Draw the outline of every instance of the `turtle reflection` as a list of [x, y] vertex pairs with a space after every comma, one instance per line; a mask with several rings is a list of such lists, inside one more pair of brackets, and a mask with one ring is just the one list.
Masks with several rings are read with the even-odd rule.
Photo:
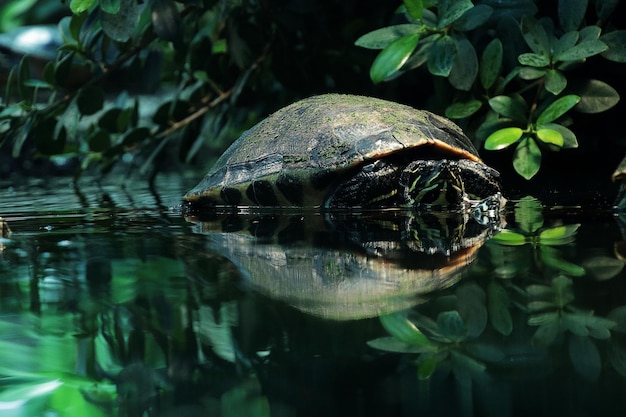
[[474, 219], [461, 213], [443, 213], [420, 215], [409, 211], [393, 210], [355, 213], [314, 213], [258, 212], [251, 214], [224, 214], [207, 221], [188, 219], [197, 222], [197, 231], [208, 236], [208, 250], [218, 253], [234, 263], [242, 275], [246, 285], [272, 298], [283, 301], [307, 313], [331, 319], [344, 320], [374, 317], [414, 306], [428, 293], [451, 286], [462, 278], [463, 273], [475, 258], [479, 248], [497, 230], [479, 225]]

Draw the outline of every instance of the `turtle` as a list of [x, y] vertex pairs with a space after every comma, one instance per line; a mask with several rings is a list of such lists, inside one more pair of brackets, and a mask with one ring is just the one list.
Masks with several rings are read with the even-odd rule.
[[199, 212], [217, 207], [311, 207], [325, 210], [346, 209], [416, 208], [423, 209], [466, 210], [471, 209], [490, 214], [500, 209], [504, 200], [501, 195], [500, 174], [481, 160], [474, 145], [455, 123], [433, 113], [378, 98], [344, 94], [323, 94], [300, 100], [275, 112], [241, 135], [224, 153], [197, 186], [183, 196], [184, 206], [188, 212]]

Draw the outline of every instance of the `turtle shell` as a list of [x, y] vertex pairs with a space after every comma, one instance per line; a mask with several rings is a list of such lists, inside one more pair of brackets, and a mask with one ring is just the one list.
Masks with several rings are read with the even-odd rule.
[[184, 199], [192, 204], [198, 202], [214, 205], [305, 206], [321, 206], [328, 197], [330, 187], [340, 181], [344, 174], [372, 161], [396, 154], [419, 151], [413, 158], [419, 159], [421, 154], [428, 154], [430, 158], [466, 159], [481, 163], [474, 145], [453, 122], [426, 111], [418, 110], [408, 106], [375, 98], [351, 95], [328, 94], [308, 98], [294, 103], [277, 111], [251, 128], [229, 147], [200, 183], [185, 195]]

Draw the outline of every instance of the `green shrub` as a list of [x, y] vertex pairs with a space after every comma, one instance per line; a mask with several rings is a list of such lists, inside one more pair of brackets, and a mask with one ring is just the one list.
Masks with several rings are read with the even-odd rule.
[[617, 2], [610, 0], [597, 0], [591, 4], [586, 0], [561, 0], [556, 3], [556, 19], [548, 14], [554, 10], [539, 10], [538, 3], [530, 0], [485, 1], [455, 0], [424, 1], [420, 0], [405, 0], [398, 11], [404, 16], [406, 23], [385, 27], [363, 35], [355, 43], [361, 47], [381, 50], [370, 67], [370, 77], [375, 84], [392, 79], [424, 65], [431, 77], [446, 77], [454, 92], [447, 101], [446, 116], [455, 119], [465, 119], [464, 123], [470, 126], [478, 144], [487, 150], [494, 151], [514, 146], [513, 165], [516, 172], [526, 179], [532, 178], [540, 169], [543, 151], [578, 147], [577, 135], [569, 128], [572, 122], [570, 110], [586, 113], [600, 113], [613, 107], [620, 99], [618, 92], [606, 82], [593, 78], [593, 70], [584, 71], [588, 58], [598, 55], [605, 59], [621, 63], [626, 62], [626, 30], [615, 29], [610, 19]]

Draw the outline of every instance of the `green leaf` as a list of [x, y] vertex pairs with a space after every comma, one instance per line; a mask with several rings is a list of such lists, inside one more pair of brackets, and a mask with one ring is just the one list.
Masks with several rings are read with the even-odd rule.
[[416, 33], [412, 34], [406, 35], [394, 41], [382, 50], [375, 59], [370, 69], [370, 77], [374, 83], [379, 83], [395, 75], [412, 53], [417, 45], [420, 35]]
[[[116, 0], [121, 3], [121, 7], [116, 13], [103, 13], [100, 19], [103, 30], [111, 39], [121, 42], [126, 42], [131, 38], [138, 26], [140, 14], [142, 9], [136, 0]], [[157, 19], [156, 18], [153, 14], [153, 19]], [[169, 40], [173, 39], [165, 39]]]
[[552, 55], [555, 56], [575, 46], [580, 36], [578, 31], [571, 31], [562, 35], [559, 39], [555, 41], [553, 46]]
[[457, 44], [451, 36], [445, 35], [436, 40], [429, 51], [427, 65], [430, 73], [434, 75], [446, 77], [448, 76], [455, 62], [457, 53]]
[[421, 380], [428, 380], [434, 373], [438, 365], [437, 358], [432, 355], [428, 355], [430, 356], [420, 357], [418, 364], [418, 378]]
[[122, 110], [118, 108], [111, 108], [106, 110], [103, 114], [99, 116], [97, 126], [111, 133], [121, 133], [125, 130], [120, 126], [119, 121]]
[[438, 15], [439, 17], [438, 28], [442, 29], [456, 21], [467, 11], [474, 7], [471, 0], [440, 0], [438, 4]]
[[546, 90], [555, 95], [560, 94], [564, 90], [567, 85], [567, 80], [561, 71], [554, 69], [548, 69], [545, 73], [545, 79], [544, 86]]
[[493, 110], [500, 115], [511, 119], [521, 123], [527, 123], [527, 108], [526, 104], [520, 96], [512, 97], [502, 95], [500, 96], [492, 97], [488, 103]]
[[601, 32], [601, 28], [597, 26], [593, 25], [591, 25], [583, 28], [579, 31], [580, 39], [583, 40], [594, 40], [599, 39]]
[[623, 343], [618, 343], [615, 341], [610, 343], [608, 347], [608, 357], [610, 362], [613, 367], [622, 377], [626, 377], [626, 347], [622, 346]]
[[575, 134], [571, 130], [564, 126], [554, 123], [549, 123], [537, 126], [537, 129], [546, 128], [554, 130], [559, 132], [563, 138], [563, 143], [562, 148], [566, 149], [577, 148], [578, 144]]
[[19, 94], [21, 99], [26, 101], [30, 100], [30, 95], [31, 89], [27, 86], [26, 82], [30, 79], [30, 70], [31, 64], [30, 64], [28, 55], [23, 55], [18, 65], [17, 77], [16, 81]]
[[544, 68], [537, 68], [529, 66], [520, 67], [519, 74], [519, 78], [526, 80], [533, 80], [538, 79], [544, 77], [548, 69]]
[[403, 0], [403, 3], [410, 17], [415, 20], [420, 20], [422, 19], [424, 7], [423, 0]]
[[390, 337], [382, 337], [367, 341], [367, 345], [372, 348], [388, 352], [401, 353], [421, 353], [432, 352], [433, 349], [431, 347], [423, 348], [408, 344], [401, 341], [394, 337], [388, 336]]
[[100, 7], [102, 11], [106, 13], [113, 14], [118, 13], [120, 10], [120, 0], [100, 0]]
[[532, 338], [532, 342], [534, 346], [546, 348], [553, 344], [559, 334], [560, 328], [560, 324], [558, 320], [554, 320], [539, 326]]
[[584, 313], [577, 313], [576, 315], [579, 321], [580, 321], [588, 328], [590, 336], [597, 339], [609, 339], [611, 336], [610, 330], [611, 330], [617, 326], [616, 322], [610, 319], [594, 315], [590, 312], [586, 312]]
[[537, 121], [537, 125], [543, 125], [551, 122], [557, 119], [571, 109], [580, 101], [580, 97], [576, 95], [568, 95], [558, 99], [551, 104], [538, 116]]
[[454, 22], [453, 26], [455, 30], [460, 31], [469, 31], [474, 29], [480, 26], [489, 20], [493, 13], [493, 8], [487, 5], [479, 4], [469, 9], [458, 19]]
[[481, 57], [479, 75], [481, 83], [484, 89], [488, 89], [493, 85], [501, 71], [503, 55], [503, 50], [502, 43], [498, 38], [494, 38], [485, 48]]
[[558, 131], [551, 129], [547, 128], [543, 128], [536, 131], [536, 135], [542, 142], [560, 147], [563, 145], [564, 140], [562, 135]]
[[451, 85], [458, 90], [465, 91], [469, 91], [473, 85], [478, 73], [478, 60], [476, 52], [471, 42], [465, 37], [465, 36], [461, 36], [456, 43], [458, 53], [457, 53], [454, 64], [450, 72], [448, 79]]
[[497, 243], [506, 246], [521, 246], [527, 243], [526, 237], [522, 234], [515, 232], [510, 231], [505, 229], [495, 235], [492, 239]]
[[598, 80], [588, 80], [574, 90], [580, 97], [580, 102], [576, 105], [575, 110], [584, 113], [599, 113], [607, 110], [613, 107], [619, 102], [620, 98], [619, 94], [613, 87], [602, 81]]
[[521, 67], [516, 65], [508, 74], [502, 78], [498, 78], [494, 86], [494, 94], [502, 94], [509, 83], [515, 79], [519, 74]]
[[[542, 326], [549, 323], [558, 322], [560, 318], [559, 312], [554, 311], [550, 311], [542, 313], [534, 314], [528, 318], [528, 325], [533, 326]], [[541, 307], [555, 307], [554, 303], [541, 302]], [[546, 308], [530, 307], [530, 303], [537, 303], [535, 302], [529, 303], [529, 310], [534, 311], [539, 311]], [[552, 295], [552, 292], [549, 294]]]
[[608, 49], [602, 53], [603, 57], [609, 60], [622, 63], [626, 62], [626, 30], [618, 30], [605, 34], [599, 39], [608, 46]]
[[518, 56], [518, 62], [523, 65], [534, 67], [539, 67], [539, 68], [548, 66], [550, 64], [550, 60], [547, 56], [534, 53], [525, 53]]
[[13, 98], [14, 92], [13, 88], [16, 82], [17, 74], [16, 76], [17, 69], [14, 65], [10, 70], [7, 77], [5, 87], [5, 94], [4, 99], [5, 103], [9, 103]]
[[613, 278], [622, 272], [625, 266], [623, 261], [610, 256], [596, 255], [595, 256], [587, 257], [582, 261], [582, 265], [589, 275], [597, 281], [605, 281]]
[[455, 342], [462, 341], [468, 332], [458, 311], [453, 310], [440, 313], [437, 317], [437, 325], [440, 332], [446, 339]]
[[535, 18], [528, 16], [523, 16], [521, 23], [521, 32], [527, 44], [536, 55], [544, 57], [544, 58], [549, 61], [550, 42], [547, 34], [544, 28], [539, 24]]
[[472, 338], [480, 336], [485, 329], [488, 321], [488, 316], [485, 302], [486, 298], [484, 290], [478, 285], [474, 283], [461, 284], [456, 290], [455, 293], [457, 297], [457, 306], [458, 312], [466, 328], [466, 336]]
[[515, 151], [513, 158], [513, 165], [516, 172], [524, 178], [528, 180], [535, 176], [539, 170], [541, 165], [541, 152], [534, 139], [527, 137], [520, 141]]
[[487, 137], [484, 146], [486, 150], [500, 150], [506, 148], [521, 139], [523, 134], [524, 133], [522, 129], [517, 127], [510, 127], [508, 128], [504, 128], [496, 131]]
[[88, 16], [88, 13], [83, 13], [79, 14], [73, 14], [70, 19], [68, 26], [69, 34], [73, 40], [78, 41], [80, 40], [80, 35], [82, 26]]
[[559, 317], [559, 314], [553, 311], [559, 307], [552, 299], [554, 296], [554, 292], [552, 288], [548, 288], [550, 292], [545, 298], [551, 301], [537, 300], [527, 302], [526, 308], [529, 313], [533, 313], [528, 320], [528, 324], [534, 326], [544, 324], [549, 321]]
[[546, 245], [551, 245], [553, 246], [562, 245], [574, 242], [577, 232], [580, 227], [580, 224], [572, 224], [570, 225], [566, 225], [553, 227], [543, 230], [539, 235], [539, 240], [541, 244]]
[[575, 314], [567, 313], [562, 315], [562, 322], [565, 328], [575, 335], [584, 337], [589, 336], [589, 332], [586, 326], [578, 319], [579, 315]]
[[69, 4], [71, 10], [73, 14], [80, 14], [88, 10], [95, 4], [97, 0], [71, 0]]
[[617, 6], [620, 2], [620, 0], [597, 0], [593, 3], [595, 3], [596, 9], [596, 13], [599, 19], [605, 20], [605, 19], [609, 18]]
[[561, 28], [565, 31], [572, 31], [578, 29], [584, 18], [588, 4], [588, 0], [559, 0], [558, 5], [558, 15]]
[[471, 116], [482, 107], [482, 102], [479, 100], [473, 100], [466, 102], [458, 102], [453, 104], [446, 108], [445, 113], [446, 117], [453, 119], [459, 119]]
[[626, 333], [626, 305], [622, 305], [617, 307], [610, 311], [607, 317], [610, 320], [617, 324], [613, 329], [613, 330], [620, 333]]
[[54, 77], [57, 84], [61, 85], [65, 85], [71, 70], [73, 63], [74, 53], [69, 53], [64, 56], [60, 59], [57, 59], [54, 70]]
[[124, 134], [123, 138], [121, 143], [127, 147], [131, 147], [136, 144], [141, 142], [146, 138], [150, 137], [150, 129], [146, 127], [139, 127], [131, 130]]
[[417, 47], [415, 51], [409, 58], [403, 66], [403, 70], [411, 70], [419, 67], [426, 63], [427, 63], [429, 54], [432, 47], [436, 40], [443, 36], [439, 34], [433, 34], [424, 37], [420, 39]]
[[542, 261], [545, 265], [556, 269], [569, 276], [583, 276], [587, 273], [584, 268], [578, 265], [562, 259], [559, 249], [545, 245], [540, 247], [540, 256]]
[[597, 380], [599, 378], [601, 371], [601, 359], [600, 354], [596, 346], [590, 338], [572, 335], [569, 342], [569, 353], [574, 369], [581, 375], [587, 379], [593, 381]]
[[419, 346], [430, 346], [433, 344], [410, 320], [403, 315], [398, 313], [394, 313], [387, 315], [383, 315], [379, 317], [380, 322], [389, 334], [399, 340], [410, 345]]
[[519, 227], [526, 232], [533, 233], [543, 226], [543, 217], [542, 213], [543, 207], [540, 201], [531, 196], [526, 196], [516, 201], [514, 213], [515, 215], [515, 220]]
[[104, 94], [101, 88], [94, 85], [90, 85], [80, 89], [78, 93], [76, 101], [79, 112], [83, 115], [91, 115], [97, 112], [102, 109], [104, 102]]
[[606, 51], [608, 47], [605, 43], [600, 40], [584, 40], [573, 47], [566, 50], [554, 57], [554, 60], [559, 61], [574, 61], [581, 60]]
[[111, 141], [109, 133], [100, 129], [96, 129], [93, 133], [88, 139], [89, 143], [89, 147], [91, 151], [96, 152], [103, 152], [109, 149], [111, 145]]
[[55, 83], [56, 85], [56, 81], [54, 78], [54, 62], [50, 61], [49, 60], [43, 68], [43, 72], [42, 76], [44, 81], [48, 84], [49, 87], [54, 87]]
[[487, 306], [491, 325], [501, 334], [506, 336], [510, 335], [513, 329], [512, 318], [509, 308], [510, 300], [509, 296], [505, 288], [493, 279], [487, 286], [487, 298], [488, 302]]
[[151, 14], [154, 31], [158, 37], [164, 40], [172, 42], [177, 42], [181, 40], [182, 36], [182, 19], [175, 3], [173, 0], [154, 0], [151, 2], [152, 6], [152, 12]]
[[379, 29], [368, 33], [360, 37], [356, 40], [355, 45], [361, 47], [369, 49], [383, 49], [394, 41], [407, 35], [416, 34], [422, 34], [424, 30], [422, 26], [414, 24], [400, 24]]

